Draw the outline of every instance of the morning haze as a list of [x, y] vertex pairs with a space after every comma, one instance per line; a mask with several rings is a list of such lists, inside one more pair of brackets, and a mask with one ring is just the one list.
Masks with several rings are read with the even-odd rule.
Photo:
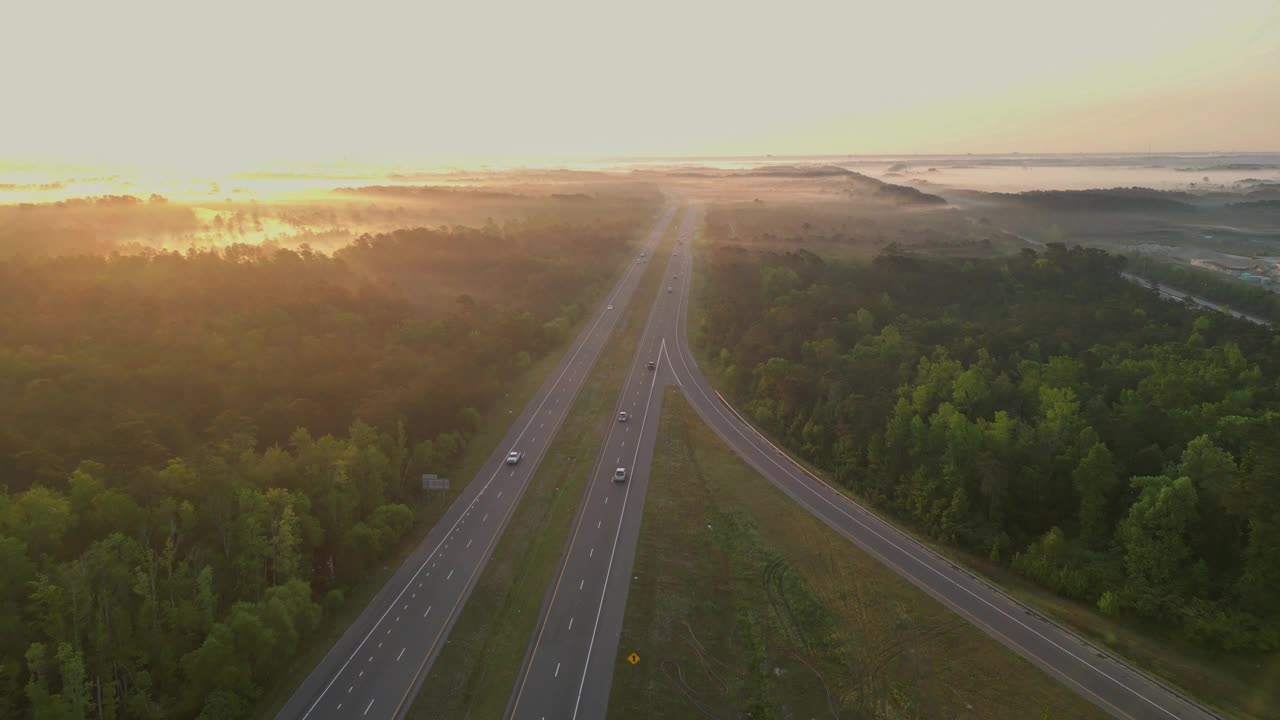
[[45, 720], [359, 720], [740, 718], [1250, 720], [1280, 717], [1280, 23], [1275, 0], [868, 2], [222, 2], [128, 2], [12, 3], [1, 12], [0, 211], [0, 717]]

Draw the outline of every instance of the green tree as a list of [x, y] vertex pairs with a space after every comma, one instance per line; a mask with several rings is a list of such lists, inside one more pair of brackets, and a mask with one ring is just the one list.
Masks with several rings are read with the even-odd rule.
[[1097, 442], [1091, 447], [1073, 471], [1072, 479], [1080, 501], [1079, 514], [1080, 538], [1087, 547], [1101, 548], [1109, 542], [1112, 532], [1113, 517], [1111, 507], [1119, 482], [1118, 471], [1111, 452], [1103, 442]]
[[1125, 553], [1126, 581], [1123, 602], [1139, 614], [1154, 619], [1170, 618], [1189, 590], [1186, 574], [1193, 561], [1188, 534], [1197, 519], [1197, 498], [1194, 486], [1189, 478], [1183, 477], [1173, 480], [1163, 476], [1134, 477], [1131, 484], [1140, 493], [1118, 529]]

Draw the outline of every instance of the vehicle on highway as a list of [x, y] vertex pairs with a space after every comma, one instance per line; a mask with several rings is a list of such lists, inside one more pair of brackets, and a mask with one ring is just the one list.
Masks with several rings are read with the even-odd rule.
[[621, 411], [618, 413], [617, 420], [620, 422], [626, 422], [628, 419], [628, 415], [626, 411]]
[[607, 306], [607, 310], [612, 310], [614, 309], [614, 305], [611, 304]]
[[653, 370], [657, 367], [655, 361], [648, 361], [647, 366], [648, 370]]
[[672, 287], [670, 286], [668, 286], [667, 291], [669, 293], [673, 292], [672, 291]]
[[513, 450], [508, 453], [505, 463], [509, 465], [516, 465], [524, 457], [524, 453]]
[[613, 478], [613, 482], [625, 482], [626, 478], [626, 469], [622, 467], [618, 467], [615, 471]]

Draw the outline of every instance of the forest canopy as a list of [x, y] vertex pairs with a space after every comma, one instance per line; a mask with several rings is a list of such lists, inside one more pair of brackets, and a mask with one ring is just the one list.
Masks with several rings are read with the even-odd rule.
[[856, 493], [940, 540], [1003, 563], [1053, 591], [1098, 606], [1103, 613], [1159, 623], [1210, 649], [1271, 652], [1280, 647], [1280, 613], [1273, 594], [1280, 583], [1280, 343], [1271, 330], [1218, 315], [1204, 315], [1166, 301], [1118, 276], [1124, 260], [1097, 250], [1050, 245], [1047, 250], [988, 260], [927, 260], [893, 251], [865, 264], [827, 261], [807, 252], [751, 253], [733, 246], [717, 246], [706, 253], [705, 314], [696, 329], [696, 341], [727, 388], [757, 423]]
[[365, 235], [335, 254], [238, 244], [219, 250], [0, 259], [0, 562], [0, 718], [240, 718], [326, 612], [344, 604], [344, 592], [416, 524], [416, 473], [447, 470], [518, 373], [564, 344], [610, 276], [599, 268], [621, 268], [631, 243], [652, 218], [653, 204], [637, 201], [604, 215], [543, 215], [475, 228], [416, 229]]

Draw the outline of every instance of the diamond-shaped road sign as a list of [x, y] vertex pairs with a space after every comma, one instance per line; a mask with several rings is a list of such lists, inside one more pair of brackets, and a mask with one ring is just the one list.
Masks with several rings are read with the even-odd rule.
[[635, 665], [640, 661], [640, 657], [637, 653], [633, 652], [627, 656], [627, 660], [633, 665]]

